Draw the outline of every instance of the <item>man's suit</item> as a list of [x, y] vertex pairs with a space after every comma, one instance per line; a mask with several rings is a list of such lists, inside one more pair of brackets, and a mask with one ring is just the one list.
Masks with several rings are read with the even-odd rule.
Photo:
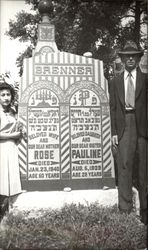
[[[122, 74], [113, 79], [110, 84], [110, 105], [111, 121], [111, 125], [112, 135], [118, 135], [119, 137], [119, 141], [122, 136], [125, 128], [125, 103], [124, 82], [124, 75], [122, 72]], [[141, 68], [137, 68], [136, 90], [135, 99], [135, 108], [136, 118], [137, 128], [140, 135], [146, 137], [147, 135], [147, 105], [147, 96], [148, 84], [147, 80], [148, 82], [147, 74], [142, 73], [140, 69]]]
[[118, 145], [116, 159], [117, 159], [118, 175], [118, 182], [119, 204], [119, 209], [124, 212], [131, 212], [132, 208], [132, 180], [134, 170], [135, 172], [134, 160], [137, 152], [138, 154], [138, 187], [140, 202], [140, 206], [141, 216], [145, 217], [147, 208], [147, 198], [146, 196], [147, 192], [146, 187], [147, 189], [147, 158], [146, 160], [147, 153], [146, 149], [147, 139], [147, 91], [148, 87], [147, 80], [147, 75], [141, 72], [139, 66], [137, 69], [136, 83], [135, 100], [135, 108], [132, 112], [127, 112], [125, 108], [125, 102], [124, 73], [114, 78], [110, 83], [110, 104], [111, 126], [112, 136], [117, 135], [118, 137]]

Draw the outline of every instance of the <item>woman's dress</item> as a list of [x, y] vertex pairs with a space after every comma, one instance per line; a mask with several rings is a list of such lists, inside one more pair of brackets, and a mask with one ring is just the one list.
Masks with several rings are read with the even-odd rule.
[[[2, 139], [4, 140], [0, 139], [0, 194], [3, 195], [9, 196], [21, 193], [22, 188], [21, 190], [20, 172], [19, 168], [18, 151], [18, 147], [15, 140], [11, 139], [6, 139], [8, 140]], [[0, 132], [2, 131], [7, 133], [11, 133], [15, 128], [16, 123], [16, 119], [14, 114], [12, 111], [6, 112], [2, 110], [0, 110]]]

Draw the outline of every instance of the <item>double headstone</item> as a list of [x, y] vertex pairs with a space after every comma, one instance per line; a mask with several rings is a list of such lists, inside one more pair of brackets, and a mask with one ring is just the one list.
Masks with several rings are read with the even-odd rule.
[[101, 188], [104, 186], [114, 187], [114, 170], [111, 147], [110, 119], [107, 83], [103, 73], [103, 63], [98, 60], [65, 52], [60, 52], [55, 43], [54, 26], [47, 22], [42, 21], [38, 28], [38, 41], [32, 57], [24, 59], [24, 68], [20, 92], [19, 117], [26, 128], [27, 132], [27, 143], [23, 139], [19, 147], [19, 154], [21, 175], [23, 187], [28, 190], [60, 190], [67, 186], [76, 189]]

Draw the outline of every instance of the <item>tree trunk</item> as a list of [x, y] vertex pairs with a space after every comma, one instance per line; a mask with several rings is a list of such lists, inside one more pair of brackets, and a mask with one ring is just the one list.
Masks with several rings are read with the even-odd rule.
[[137, 0], [135, 2], [135, 22], [134, 35], [134, 39], [137, 44], [138, 45], [139, 45], [140, 39], [140, 18], [141, 14], [140, 9], [140, 2], [141, 1]]

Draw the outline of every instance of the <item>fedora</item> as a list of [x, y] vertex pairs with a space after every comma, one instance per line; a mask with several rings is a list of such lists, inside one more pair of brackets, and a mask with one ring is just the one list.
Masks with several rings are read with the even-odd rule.
[[138, 49], [138, 48], [137, 44], [133, 41], [129, 40], [130, 41], [127, 41], [123, 49], [123, 50], [118, 52], [119, 56], [126, 55], [137, 55], [141, 56], [143, 55], [143, 51]]

